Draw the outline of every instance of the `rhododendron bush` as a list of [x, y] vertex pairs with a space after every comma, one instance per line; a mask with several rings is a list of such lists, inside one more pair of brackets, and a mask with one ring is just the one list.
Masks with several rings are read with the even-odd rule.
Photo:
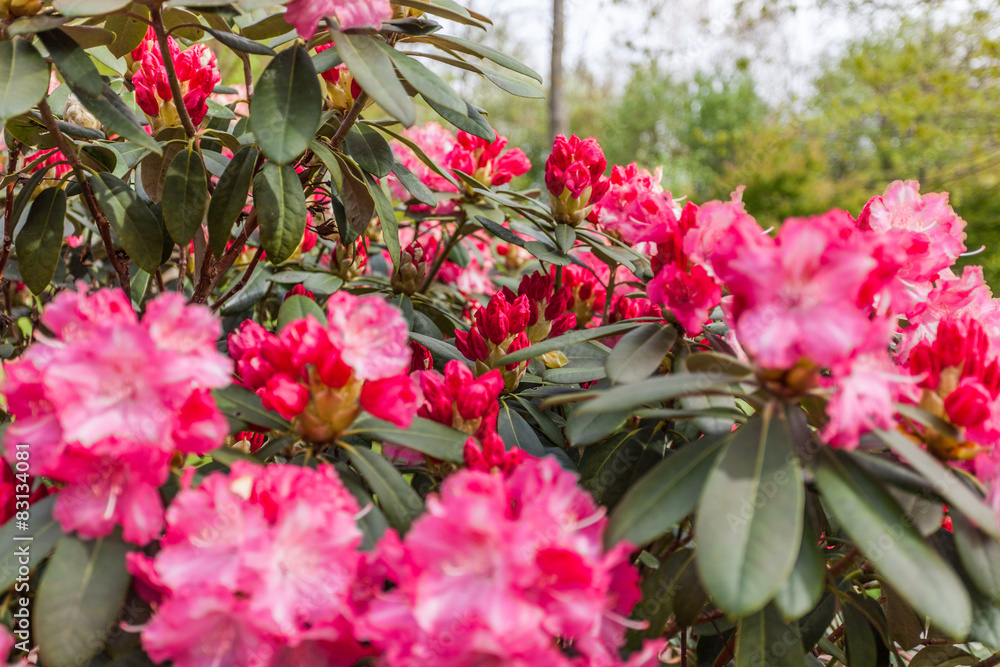
[[977, 266], [958, 264], [967, 251], [966, 224], [941, 193], [927, 193], [912, 181], [891, 182], [860, 211], [835, 210], [764, 229], [743, 204], [741, 187], [726, 201], [692, 202], [663, 182], [661, 170], [607, 163], [598, 138], [557, 136], [539, 183], [529, 183], [530, 160], [441, 76], [446, 66], [480, 74], [511, 94], [539, 98], [541, 77], [508, 55], [451, 33], [456, 23], [487, 30], [489, 19], [448, 0], [290, 0], [284, 6], [260, 3], [1, 0], [0, 5], [0, 119], [3, 123], [0, 283], [3, 430], [0, 657], [11, 664], [232, 666], [651, 667], [655, 665], [970, 664], [1000, 650], [1000, 308]]

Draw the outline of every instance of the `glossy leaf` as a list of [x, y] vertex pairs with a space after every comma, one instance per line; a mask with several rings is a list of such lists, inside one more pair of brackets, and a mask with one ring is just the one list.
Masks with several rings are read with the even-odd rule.
[[117, 134], [157, 154], [162, 154], [162, 150], [154, 138], [148, 135], [131, 110], [119, 96], [105, 83], [99, 95], [93, 95], [81, 87], [71, 86], [80, 101], [104, 126], [107, 131]]
[[769, 605], [762, 610], [740, 619], [737, 632], [734, 667], [759, 667], [765, 665], [772, 667], [804, 667], [808, 664], [798, 634], [783, 621], [774, 605]]
[[253, 178], [255, 167], [260, 151], [254, 146], [246, 146], [236, 153], [221, 176], [212, 194], [207, 215], [207, 223], [209, 234], [209, 240], [212, 251], [217, 258], [225, 251], [233, 227], [245, 207]]
[[33, 634], [39, 648], [40, 661], [47, 667], [75, 667], [101, 652], [105, 640], [114, 628], [128, 591], [131, 577], [125, 570], [125, 557], [131, 547], [116, 534], [85, 542], [73, 535], [65, 535], [60, 539], [41, 579], [33, 609]]
[[406, 531], [414, 519], [423, 512], [423, 501], [392, 464], [379, 454], [367, 448], [350, 446], [345, 448], [351, 463], [360, 474], [378, 499], [380, 507], [390, 526], [402, 532]]
[[119, 9], [129, 4], [129, 0], [53, 0], [53, 6], [65, 16], [74, 17], [96, 15], [109, 13]]
[[245, 53], [257, 55], [276, 56], [276, 52], [269, 47], [247, 38], [227, 31], [214, 29], [202, 26], [202, 30], [209, 33], [218, 41], [232, 50]]
[[733, 436], [709, 438], [692, 443], [670, 454], [654, 467], [627, 491], [611, 514], [605, 534], [605, 546], [610, 547], [623, 540], [640, 546], [648, 544], [664, 534], [679, 522], [694, 511], [706, 480], [722, 450], [728, 445]]
[[139, 267], [151, 274], [155, 273], [161, 264], [164, 244], [164, 231], [156, 217], [131, 187], [113, 175], [106, 173], [101, 173], [88, 178], [100, 206], [109, 221], [123, 248]]
[[277, 331], [281, 331], [289, 323], [311, 316], [325, 327], [327, 320], [326, 315], [321, 307], [312, 299], [303, 295], [291, 295], [284, 300], [279, 308], [277, 322]]
[[950, 514], [952, 518], [956, 549], [963, 566], [974, 584], [982, 594], [993, 601], [1000, 602], [1000, 541], [978, 529], [960, 512], [952, 508]]
[[0, 41], [0, 124], [8, 119], [26, 112], [40, 102], [48, 90], [49, 82], [49, 66], [35, 48], [27, 41], [23, 39]]
[[497, 431], [508, 450], [515, 447], [535, 457], [541, 457], [545, 455], [545, 450], [537, 434], [520, 414], [509, 407], [506, 402], [501, 401], [497, 424]]
[[399, 162], [395, 162], [393, 166], [392, 172], [407, 191], [419, 202], [428, 206], [436, 206], [438, 202], [432, 191], [417, 177], [412, 172]]
[[401, 428], [389, 422], [366, 415], [356, 420], [351, 428], [352, 434], [382, 442], [402, 445], [437, 459], [461, 464], [464, 460], [463, 452], [464, 446], [469, 436], [465, 433], [433, 421], [417, 417], [409, 427]]
[[31, 206], [25, 223], [15, 239], [19, 270], [23, 281], [34, 294], [39, 294], [48, 286], [55, 274], [61, 254], [66, 211], [67, 198], [64, 190], [59, 187], [50, 187], [38, 194]]
[[574, 412], [567, 420], [565, 434], [571, 445], [576, 446], [590, 445], [600, 441], [620, 428], [629, 416], [629, 412], [607, 412], [578, 415]]
[[[19, 574], [19, 567], [24, 566], [33, 571], [53, 550], [63, 534], [60, 526], [51, 514], [59, 494], [53, 494], [30, 504], [28, 511], [28, 530], [19, 530], [17, 521], [12, 517], [0, 530], [0, 590], [7, 590], [14, 585]], [[26, 559], [27, 563], [21, 561], [26, 557], [17, 551], [26, 543], [30, 543], [29, 553]]]
[[826, 502], [830, 512], [866, 556], [877, 566], [880, 573], [921, 615], [930, 617], [938, 628], [957, 639], [968, 634], [972, 618], [971, 601], [960, 579], [941, 557], [925, 543], [905, 518], [905, 513], [886, 491], [847, 455], [824, 448], [818, 456], [814, 472], [816, 484]]
[[417, 60], [383, 43], [379, 44], [389, 56], [401, 75], [405, 78], [410, 85], [427, 100], [432, 100], [438, 105], [459, 114], [466, 114], [466, 102], [440, 77]]
[[394, 153], [389, 145], [379, 132], [367, 126], [357, 125], [348, 132], [344, 142], [344, 151], [353, 158], [362, 169], [380, 178], [387, 176], [392, 170], [395, 163]]
[[302, 241], [305, 229], [307, 211], [305, 199], [298, 175], [292, 165], [281, 165], [268, 161], [253, 179], [254, 200], [257, 208], [261, 242], [270, 262], [277, 264], [286, 260], [291, 256]]
[[394, 267], [400, 266], [401, 251], [398, 224], [393, 206], [382, 190], [378, 183], [369, 175], [365, 174], [365, 181], [374, 204], [376, 213], [379, 219], [381, 229], [383, 236], [383, 241], [386, 245]]
[[617, 384], [628, 384], [644, 380], [656, 371], [677, 340], [677, 331], [672, 326], [650, 323], [627, 333], [619, 340], [608, 357], [605, 364], [608, 378]]
[[263, 408], [260, 397], [253, 392], [243, 387], [233, 384], [224, 389], [212, 391], [217, 407], [221, 413], [231, 420], [245, 424], [250, 424], [277, 430], [286, 430], [290, 428], [291, 424], [278, 414]]
[[358, 83], [371, 98], [388, 113], [408, 127], [416, 122], [416, 113], [412, 102], [396, 75], [392, 61], [379, 45], [379, 41], [369, 35], [341, 33], [337, 37], [335, 46], [342, 60]]
[[704, 584], [717, 605], [732, 615], [744, 615], [757, 612], [773, 599], [792, 572], [802, 539], [805, 494], [799, 460], [793, 453], [791, 435], [783, 411], [768, 405], [762, 413], [737, 430], [706, 481], [695, 519], [695, 532], [698, 536], [699, 568]]
[[497, 366], [525, 361], [553, 351], [560, 350], [575, 344], [617, 335], [643, 325], [645, 322], [630, 321], [589, 329], [571, 331], [560, 336], [544, 340], [536, 344], [501, 357], [496, 363]]
[[164, 221], [171, 237], [177, 245], [184, 246], [191, 241], [204, 220], [208, 203], [207, 176], [200, 154], [189, 146], [178, 153], [171, 162], [167, 170], [163, 188], [163, 200], [167, 203], [163, 208]]
[[289, 164], [305, 151], [321, 120], [323, 96], [316, 71], [306, 50], [299, 45], [283, 51], [269, 63], [256, 84], [250, 107], [250, 127], [263, 153], [269, 160], [279, 164]]
[[57, 69], [72, 86], [81, 88], [92, 95], [101, 95], [103, 82], [97, 69], [86, 52], [64, 31], [56, 29], [37, 34], [39, 38], [45, 46], [56, 65]]
[[807, 512], [804, 520], [801, 541], [793, 570], [775, 598], [775, 603], [786, 621], [791, 621], [803, 617], [819, 603], [824, 588], [825, 564], [818, 545], [819, 536], [812, 526]]
[[368, 227], [375, 213], [375, 200], [362, 175], [358, 174], [344, 158], [338, 155], [337, 160], [340, 165], [340, 171], [342, 178], [342, 184], [339, 193], [344, 208], [345, 222], [338, 227], [341, 238], [345, 244], [353, 243]]
[[689, 373], [654, 377], [637, 383], [614, 388], [600, 394], [594, 399], [581, 406], [580, 410], [584, 412], [598, 412], [624, 410], [629, 410], [645, 405], [654, 405], [670, 399], [692, 394], [704, 393], [725, 388], [730, 383], [731, 379], [720, 380], [714, 376]]

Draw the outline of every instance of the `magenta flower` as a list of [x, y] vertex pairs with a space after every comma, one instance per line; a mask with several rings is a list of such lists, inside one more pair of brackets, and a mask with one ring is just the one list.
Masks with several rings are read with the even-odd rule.
[[334, 18], [340, 30], [361, 27], [373, 27], [377, 29], [381, 27], [381, 22], [392, 18], [392, 9], [388, 0], [292, 0], [287, 6], [285, 17], [286, 21], [295, 27], [300, 37], [306, 40], [311, 39], [317, 32], [321, 21], [327, 18]]
[[[137, 68], [131, 82], [135, 85], [136, 103], [151, 120], [156, 130], [164, 126], [179, 125], [180, 121], [157, 40], [153, 28], [149, 27], [145, 38], [131, 55]], [[208, 109], [207, 100], [221, 79], [215, 54], [203, 44], [196, 44], [182, 51], [173, 38], [168, 38], [169, 50], [179, 82], [184, 106], [193, 124], [197, 126], [203, 121]]]

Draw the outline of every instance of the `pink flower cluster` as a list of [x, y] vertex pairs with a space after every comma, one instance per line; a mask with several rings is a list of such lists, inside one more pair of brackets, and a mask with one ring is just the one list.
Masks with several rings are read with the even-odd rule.
[[[369, 638], [382, 650], [386, 664], [398, 667], [425, 665], [477, 665], [599, 667], [623, 665], [616, 650], [624, 643], [626, 618], [640, 597], [637, 573], [628, 560], [631, 546], [623, 543], [606, 552], [601, 543], [607, 520], [588, 494], [580, 490], [573, 475], [562, 470], [553, 459], [527, 459], [507, 475], [464, 469], [446, 479], [439, 495], [428, 497], [426, 513], [416, 520], [401, 543], [388, 533], [379, 546], [392, 589], [374, 596], [364, 622]], [[627, 663], [631, 667], [656, 665], [656, 645], [650, 646]], [[568, 657], [557, 646], [571, 644], [577, 657]]]
[[508, 139], [497, 134], [495, 140], [491, 142], [459, 130], [455, 145], [445, 158], [445, 163], [450, 169], [459, 170], [475, 178], [488, 186], [497, 186], [507, 184], [514, 178], [525, 174], [530, 170], [531, 164], [524, 152], [518, 148], [507, 149]]
[[160, 533], [163, 520], [163, 508], [158, 489], [167, 479], [174, 451], [204, 453], [220, 445], [228, 433], [228, 424], [216, 408], [210, 389], [229, 385], [233, 364], [214, 348], [221, 329], [217, 320], [202, 306], [186, 306], [181, 295], [165, 294], [149, 302], [141, 323], [121, 290], [102, 290], [88, 295], [82, 285], [79, 292], [61, 292], [46, 308], [40, 321], [53, 335], [41, 338], [17, 360], [4, 365], [6, 376], [2, 389], [14, 420], [4, 435], [7, 459], [13, 462], [20, 447], [31, 447], [31, 472], [63, 484], [53, 513], [64, 529], [87, 538], [108, 535], [117, 524], [123, 526], [125, 540], [144, 545]]
[[355, 627], [369, 591], [363, 584], [364, 555], [358, 550], [363, 538], [354, 521], [361, 508], [329, 464], [313, 468], [283, 464], [263, 466], [237, 461], [228, 475], [212, 473], [196, 488], [186, 488], [177, 495], [167, 513], [167, 529], [154, 560], [136, 552], [129, 554], [128, 568], [136, 577], [141, 590], [154, 606], [154, 615], [142, 632], [142, 646], [155, 662], [171, 660], [178, 667], [200, 667], [204, 665], [285, 666], [311, 667], [321, 665], [350, 667], [374, 652], [359, 641]]
[[319, 28], [320, 21], [330, 18], [335, 19], [337, 28], [341, 30], [363, 27], [380, 28], [382, 21], [391, 19], [393, 15], [392, 8], [388, 0], [293, 0], [288, 3], [285, 15], [286, 21], [295, 27], [300, 37], [308, 41], [315, 35]]
[[[131, 55], [136, 71], [132, 78], [138, 105], [154, 123], [154, 128], [180, 124], [179, 118], [156, 36], [151, 26], [144, 39]], [[203, 44], [196, 44], [182, 51], [174, 39], [168, 38], [169, 50], [180, 85], [183, 104], [192, 122], [197, 126], [203, 121], [208, 109], [207, 100], [221, 79], [215, 54]]]
[[346, 430], [362, 409], [402, 427], [409, 427], [416, 410], [416, 397], [407, 374], [411, 356], [406, 325], [401, 315], [380, 297], [359, 297], [339, 291], [327, 300], [328, 318], [325, 326], [311, 316], [288, 323], [276, 336], [251, 320], [246, 320], [229, 339], [228, 346], [242, 384], [260, 395], [265, 407], [293, 420], [301, 436], [316, 442], [329, 442]]
[[613, 166], [606, 193], [593, 209], [590, 218], [603, 229], [616, 233], [629, 245], [646, 239], [642, 238], [650, 227], [665, 224], [676, 219], [673, 200], [669, 192], [664, 192], [661, 185], [662, 171], [659, 167], [652, 173], [632, 163], [626, 166]]

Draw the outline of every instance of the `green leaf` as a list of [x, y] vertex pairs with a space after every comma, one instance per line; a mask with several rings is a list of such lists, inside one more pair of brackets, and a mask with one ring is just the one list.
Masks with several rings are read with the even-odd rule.
[[76, 667], [101, 652], [105, 641], [114, 628], [128, 591], [131, 579], [125, 568], [125, 556], [132, 548], [116, 534], [85, 542], [72, 535], [65, 535], [59, 541], [42, 577], [33, 609], [33, 634], [39, 648], [40, 661], [47, 667]]
[[509, 56], [491, 47], [454, 36], [437, 34], [413, 40], [414, 41], [422, 41], [440, 45], [451, 50], [456, 50], [490, 60], [501, 66], [534, 79], [539, 83], [543, 83], [542, 76], [529, 67]]
[[650, 429], [638, 429], [633, 431], [618, 433], [607, 441], [586, 449], [580, 461], [580, 484], [592, 494], [596, 502], [607, 507], [615, 507], [629, 488], [636, 468], [651, 436]]
[[464, 112], [456, 112], [438, 104], [434, 100], [424, 97], [425, 102], [443, 118], [456, 127], [486, 141], [493, 142], [496, 137], [495, 131], [478, 109], [466, 102]]
[[281, 36], [294, 29], [285, 19], [284, 13], [274, 13], [266, 16], [260, 20], [245, 26], [240, 29], [243, 36], [252, 40], [263, 40]]
[[446, 5], [440, 2], [420, 0], [400, 0], [398, 4], [416, 9], [461, 23], [478, 27], [485, 30], [487, 25], [473, 18], [467, 10], [456, 3], [449, 3]]
[[426, 99], [432, 100], [442, 107], [459, 114], [466, 114], [466, 102], [440, 77], [417, 60], [400, 52], [384, 43], [379, 42], [379, 46], [387, 53], [402, 76]]
[[218, 41], [232, 50], [245, 53], [257, 55], [276, 56], [276, 52], [269, 47], [247, 38], [227, 31], [214, 29], [206, 27], [200, 28], [209, 33]]
[[386, 245], [394, 267], [400, 266], [401, 250], [399, 235], [398, 224], [392, 204], [386, 196], [377, 182], [369, 175], [365, 174], [364, 178], [373, 201], [383, 235], [383, 241]]
[[325, 314], [322, 309], [314, 300], [302, 295], [291, 295], [284, 300], [279, 309], [277, 321], [277, 331], [281, 331], [285, 326], [294, 321], [306, 318], [308, 316], [313, 316], [321, 325], [326, 326], [327, 319]]
[[53, 6], [65, 16], [74, 17], [106, 14], [117, 10], [129, 4], [129, 0], [53, 0]]
[[246, 204], [260, 150], [253, 146], [246, 146], [236, 153], [222, 174], [212, 194], [207, 216], [207, 223], [211, 248], [214, 255], [219, 258], [224, 252], [231, 235], [232, 228], [238, 219]]
[[773, 605], [769, 605], [760, 611], [740, 619], [738, 625], [734, 667], [759, 667], [765, 665], [772, 667], [805, 667], [807, 663], [798, 633], [787, 625]]
[[26, 222], [15, 240], [19, 271], [24, 282], [34, 294], [41, 294], [54, 277], [61, 255], [67, 198], [64, 190], [59, 187], [50, 187], [39, 193], [29, 210]]
[[775, 603], [786, 621], [796, 620], [804, 616], [818, 604], [824, 590], [825, 564], [818, 546], [819, 537], [812, 525], [807, 511], [803, 524], [802, 537], [794, 567], [787, 580], [775, 597]]
[[97, 69], [86, 52], [64, 31], [56, 29], [37, 34], [39, 38], [45, 46], [59, 71], [67, 82], [86, 91], [92, 95], [100, 95], [102, 91], [103, 81]]
[[306, 50], [299, 45], [283, 51], [270, 62], [258, 80], [250, 106], [250, 127], [264, 155], [273, 162], [284, 164], [292, 162], [305, 151], [321, 121], [323, 97], [317, 74]]
[[[433, 159], [416, 143], [404, 135], [382, 126], [377, 126], [377, 129], [389, 135], [407, 147], [425, 164], [433, 171], [451, 184], [456, 188], [460, 188], [460, 184], [453, 173], [448, 169], [444, 168]], [[491, 142], [493, 138], [491, 134]]]
[[292, 255], [302, 240], [305, 230], [307, 212], [306, 203], [298, 175], [291, 165], [281, 165], [268, 161], [253, 179], [254, 198], [257, 209], [261, 240], [270, 262], [277, 264], [286, 260]]
[[633, 384], [617, 387], [601, 393], [594, 399], [582, 405], [579, 409], [584, 412], [594, 412], [628, 410], [648, 404], [658, 404], [664, 401], [686, 395], [704, 393], [725, 388], [732, 382], [732, 378], [720, 378], [706, 374], [684, 373], [656, 377]]
[[392, 172], [408, 192], [419, 202], [428, 206], [436, 206], [438, 202], [433, 192], [417, 177], [407, 168], [399, 162], [395, 162], [393, 166]]
[[539, 343], [506, 355], [496, 362], [496, 366], [520, 362], [535, 358], [552, 351], [561, 350], [571, 345], [584, 342], [617, 335], [643, 325], [643, 321], [630, 320], [630, 321], [589, 329], [572, 331], [557, 337], [544, 340]]
[[957, 508], [981, 530], [994, 537], [1000, 537], [1000, 532], [995, 513], [953, 472], [939, 462], [930, 454], [919, 447], [905, 435], [898, 431], [876, 431], [876, 435], [896, 453], [932, 484], [935, 491], [948, 502], [949, 506]]
[[165, 242], [162, 228], [156, 217], [128, 185], [108, 172], [88, 176], [88, 181], [91, 185], [101, 209], [107, 217], [123, 248], [139, 267], [151, 274], [155, 273], [160, 266]]
[[322, 73], [332, 69], [343, 63], [335, 48], [329, 48], [311, 55], [314, 67], [318, 73]]
[[517, 448], [535, 457], [541, 457], [545, 455], [545, 450], [537, 434], [520, 414], [510, 408], [505, 401], [500, 401], [497, 430], [507, 449]]
[[362, 169], [380, 178], [387, 176], [392, 170], [395, 163], [394, 153], [388, 143], [379, 132], [365, 125], [355, 125], [348, 133], [344, 142], [344, 151], [353, 158]]
[[[18, 529], [16, 519], [12, 518], [0, 530], [0, 590], [7, 590], [15, 584], [21, 566], [25, 566], [32, 571], [52, 552], [63, 533], [57, 521], [53, 518], [52, 513], [58, 494], [53, 494], [31, 504], [28, 510], [28, 530], [24, 531]], [[26, 543], [28, 547], [27, 563], [22, 562], [26, 555], [18, 552]]]
[[949, 511], [952, 518], [956, 548], [962, 564], [976, 588], [989, 599], [1000, 603], [1000, 541], [978, 529], [960, 512], [951, 507]]
[[49, 66], [35, 48], [26, 39], [15, 39], [0, 42], [0, 123], [26, 112], [40, 102], [47, 93], [49, 84]]
[[677, 339], [677, 331], [672, 326], [650, 323], [629, 332], [620, 339], [608, 357], [605, 364], [608, 378], [617, 384], [629, 384], [643, 380], [656, 372], [663, 360], [670, 351]]
[[408, 127], [416, 122], [416, 113], [412, 102], [396, 75], [391, 59], [381, 48], [377, 39], [368, 35], [341, 33], [337, 35], [335, 46], [340, 57], [358, 83], [385, 111]]
[[373, 194], [364, 179], [348, 161], [338, 154], [336, 160], [340, 166], [341, 186], [338, 193], [344, 208], [344, 224], [338, 224], [339, 233], [344, 244], [351, 244], [362, 234], [366, 231], [375, 213], [375, 202]]
[[[114, 40], [108, 47], [114, 58], [122, 58], [138, 47], [146, 35], [149, 24], [135, 17], [122, 14], [115, 14], [107, 18], [104, 23], [105, 28], [117, 35]], [[149, 11], [146, 6], [138, 2], [133, 2], [127, 7], [128, 11], [148, 19]]]
[[722, 450], [732, 439], [732, 434], [724, 437], [701, 439], [669, 454], [628, 490], [611, 513], [605, 536], [605, 546], [609, 548], [621, 541], [628, 541], [641, 547], [654, 541], [695, 510], [706, 480]]
[[565, 367], [546, 370], [543, 374], [543, 381], [554, 384], [577, 384], [602, 379], [606, 376], [605, 366], [571, 365]]
[[753, 373], [753, 369], [743, 364], [736, 358], [715, 352], [697, 352], [686, 357], [685, 364], [689, 372], [695, 372], [722, 375], [729, 375], [735, 378], [747, 377]]
[[105, 83], [99, 95], [93, 95], [83, 88], [71, 84], [71, 88], [81, 102], [104, 126], [107, 131], [117, 134], [159, 155], [163, 152], [156, 140], [147, 134], [131, 110], [119, 96]]
[[358, 475], [343, 463], [334, 464], [338, 474], [344, 485], [354, 496], [362, 510], [360, 518], [356, 520], [364, 536], [360, 550], [365, 551], [371, 551], [377, 542], [389, 527], [385, 517], [375, 504], [374, 500]]
[[164, 221], [171, 237], [177, 245], [184, 246], [191, 241], [203, 222], [208, 204], [207, 176], [200, 153], [189, 146], [174, 157], [167, 170], [163, 190], [163, 200], [168, 203], [163, 209]]
[[593, 444], [600, 441], [620, 428], [629, 416], [629, 412], [606, 412], [577, 415], [575, 411], [568, 417], [565, 432], [566, 437], [572, 446], [581, 446]]
[[287, 430], [292, 426], [289, 422], [276, 413], [263, 408], [260, 397], [248, 389], [234, 384], [220, 390], [213, 391], [216, 405], [220, 412], [229, 419], [246, 424], [251, 424], [275, 430]]
[[819, 453], [814, 471], [816, 485], [825, 499], [829, 511], [865, 555], [874, 562], [881, 576], [923, 616], [930, 617], [937, 627], [952, 637], [963, 638], [969, 631], [972, 619], [971, 601], [960, 579], [940, 555], [928, 546], [906, 519], [904, 511], [888, 493], [849, 457], [840, 452], [824, 448]]
[[410, 426], [404, 429], [386, 421], [365, 414], [356, 420], [351, 428], [352, 434], [377, 441], [402, 445], [437, 459], [461, 464], [464, 460], [463, 452], [464, 446], [469, 436], [463, 432], [429, 420], [417, 417]]
[[457, 360], [468, 366], [469, 361], [460, 353], [454, 345], [435, 338], [414, 332], [411, 332], [410, 336], [412, 340], [416, 341], [428, 349], [435, 358], [442, 358], [446, 361], [451, 360]]
[[845, 651], [848, 665], [859, 667], [878, 667], [878, 644], [875, 629], [865, 614], [852, 604], [843, 605], [842, 613], [844, 617], [845, 631]]
[[793, 570], [802, 539], [804, 500], [805, 496], [799, 460], [792, 450], [792, 439], [784, 413], [769, 404], [759, 415], [734, 432], [733, 439], [707, 478], [695, 519], [695, 533], [698, 537], [698, 563], [703, 582], [717, 605], [732, 615], [746, 615], [760, 610], [775, 597]]
[[918, 652], [908, 663], [908, 667], [954, 667], [974, 665], [981, 663], [976, 657], [956, 646], [942, 645], [926, 646]]
[[390, 526], [403, 533], [408, 529], [413, 520], [423, 512], [423, 503], [420, 497], [406, 481], [395, 467], [379, 454], [369, 449], [363, 447], [345, 446], [350, 461], [367, 483], [378, 499], [379, 505]]

